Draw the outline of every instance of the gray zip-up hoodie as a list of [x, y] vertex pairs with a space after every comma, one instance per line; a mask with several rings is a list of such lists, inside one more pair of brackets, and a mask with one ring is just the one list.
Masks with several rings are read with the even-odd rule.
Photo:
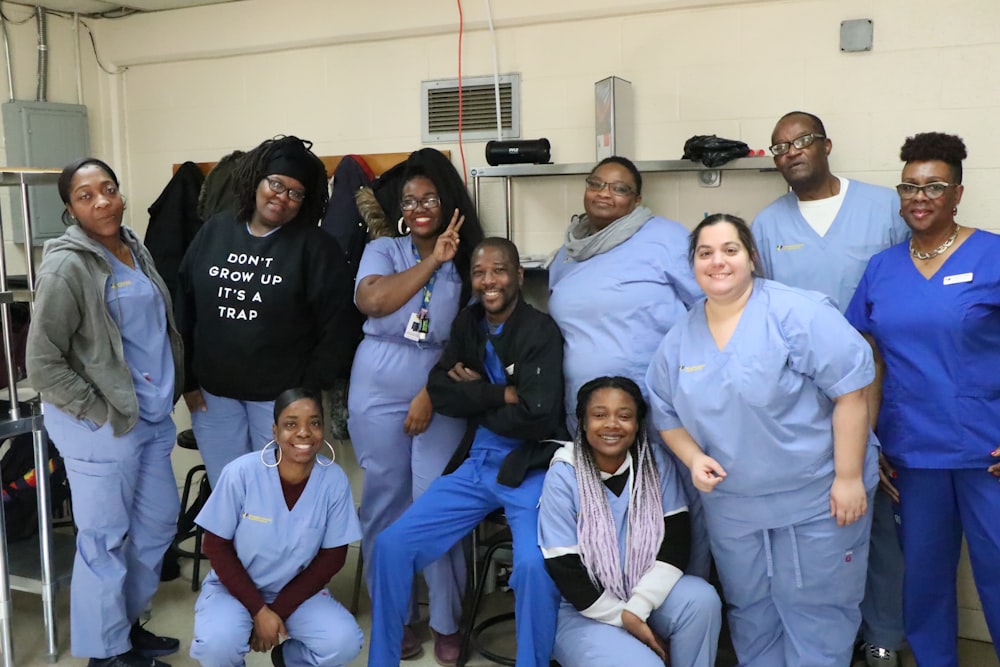
[[[28, 335], [26, 364], [29, 380], [45, 401], [79, 419], [87, 419], [99, 425], [110, 422], [116, 437], [130, 431], [138, 421], [139, 409], [132, 378], [124, 357], [121, 335], [106, 306], [105, 288], [112, 275], [111, 265], [101, 246], [76, 225], [71, 225], [60, 238], [47, 242], [37, 279], [33, 313]], [[160, 292], [164, 300], [175, 373], [175, 402], [183, 386], [183, 355], [180, 337], [175, 326], [170, 296], [147, 250], [129, 228], [121, 227], [121, 236], [136, 258], [138, 265]]]

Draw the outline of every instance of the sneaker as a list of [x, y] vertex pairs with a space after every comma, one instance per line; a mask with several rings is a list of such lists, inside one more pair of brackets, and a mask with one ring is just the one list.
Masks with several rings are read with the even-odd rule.
[[867, 667], [899, 667], [898, 655], [896, 651], [891, 650], [868, 643], [864, 644], [864, 654]]
[[153, 658], [146, 658], [132, 651], [107, 658], [91, 658], [88, 663], [88, 667], [170, 667], [168, 664]]
[[443, 667], [453, 667], [457, 664], [462, 644], [462, 635], [458, 632], [446, 635], [433, 632], [434, 640], [434, 654], [436, 662]]
[[283, 655], [283, 643], [280, 643], [273, 647], [270, 653], [270, 657], [273, 667], [286, 667], [285, 661]]
[[422, 651], [422, 643], [413, 630], [410, 625], [405, 625], [403, 635], [401, 646], [401, 659], [406, 660], [413, 659], [420, 655]]
[[180, 642], [177, 638], [158, 636], [147, 630], [136, 621], [130, 631], [130, 639], [132, 646], [132, 652], [147, 659], [172, 654], [178, 651]]

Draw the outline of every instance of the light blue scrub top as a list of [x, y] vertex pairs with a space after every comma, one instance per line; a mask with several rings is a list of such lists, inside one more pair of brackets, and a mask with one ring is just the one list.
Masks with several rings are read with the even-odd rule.
[[899, 214], [900, 201], [894, 190], [857, 181], [850, 180], [841, 208], [826, 234], [821, 238], [800, 213], [797, 196], [792, 191], [782, 196], [758, 214], [751, 228], [760, 256], [764, 276], [791, 286], [818, 291], [830, 297], [841, 312], [847, 308], [869, 259], [872, 255], [909, 238], [909, 231]]
[[[712, 492], [700, 494], [712, 522], [726, 521], [747, 531], [793, 525], [829, 508], [829, 494], [834, 475], [832, 416], [835, 398], [867, 386], [875, 378], [871, 347], [832, 305], [827, 297], [758, 278], [734, 333], [723, 350], [718, 349], [708, 328], [703, 301], [667, 334], [646, 375], [654, 423], [659, 431], [684, 427], [704, 451], [724, 467], [728, 475]], [[866, 488], [872, 488], [877, 481], [877, 441], [870, 433], [864, 473]]]
[[645, 374], [654, 352], [665, 334], [704, 295], [695, 280], [687, 257], [688, 230], [679, 223], [659, 217], [652, 217], [628, 240], [612, 249], [583, 261], [569, 259], [564, 246], [559, 250], [549, 269], [550, 296], [547, 308], [564, 336], [565, 406], [571, 433], [575, 430], [576, 393], [587, 381], [602, 376], [626, 376], [644, 387]]
[[[224, 468], [216, 487], [196, 519], [198, 525], [222, 538], [233, 540], [237, 555], [264, 599], [270, 603], [292, 578], [311, 563], [321, 548], [335, 548], [360, 540], [361, 532], [347, 477], [338, 465], [314, 466], [302, 494], [291, 510], [287, 509], [277, 468], [268, 468], [262, 463], [260, 452], [252, 452], [236, 459]], [[206, 585], [221, 585], [213, 569], [206, 578]], [[275, 456], [273, 447], [264, 454], [269, 464], [274, 464]]]
[[106, 247], [104, 251], [113, 272], [105, 286], [105, 299], [110, 316], [117, 326], [122, 339], [124, 356], [134, 383], [140, 417], [153, 424], [165, 419], [173, 409], [175, 371], [167, 328], [166, 307], [162, 296], [150, 280], [138, 267], [138, 261], [133, 257], [134, 269], [119, 260]]
[[[381, 317], [369, 317], [363, 325], [365, 335], [413, 347], [443, 349], [449, 338], [451, 325], [459, 309], [459, 300], [461, 289], [461, 279], [453, 263], [449, 261], [438, 268], [428, 309], [430, 322], [427, 339], [421, 343], [404, 338], [404, 332], [411, 315], [422, 310], [424, 296], [423, 289], [419, 290], [400, 308], [394, 312]], [[412, 248], [412, 241], [407, 237], [375, 239], [366, 246], [360, 262], [356, 280], [356, 285], [369, 275], [391, 275], [403, 272], [417, 264]], [[434, 356], [431, 365], [437, 360]]]
[[948, 469], [985, 468], [997, 461], [989, 455], [1000, 443], [1000, 236], [979, 229], [951, 254], [930, 280], [917, 271], [905, 242], [873, 257], [845, 315], [861, 332], [872, 335], [887, 366], [877, 430], [889, 461], [906, 467]]
[[[538, 527], [540, 548], [564, 551], [568, 548], [570, 553], [578, 553], [579, 538], [577, 521], [580, 504], [579, 490], [574, 466], [566, 461], [554, 460], [547, 472], [540, 501]], [[670, 516], [687, 510], [687, 506], [672, 464], [664, 458], [668, 456], [664, 448], [655, 446], [651, 449], [656, 460], [663, 511], [663, 516]], [[603, 487], [614, 521], [618, 542], [620, 563], [625, 564], [628, 532], [628, 517], [629, 501], [632, 490], [632, 477], [618, 497], [608, 487]]]

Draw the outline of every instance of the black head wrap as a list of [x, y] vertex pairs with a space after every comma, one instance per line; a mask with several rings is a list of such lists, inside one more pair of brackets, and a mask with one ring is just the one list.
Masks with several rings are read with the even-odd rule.
[[288, 136], [276, 140], [274, 149], [270, 159], [266, 166], [265, 174], [274, 175], [281, 175], [296, 179], [307, 188], [315, 181], [316, 167], [316, 161], [303, 141], [294, 136]]

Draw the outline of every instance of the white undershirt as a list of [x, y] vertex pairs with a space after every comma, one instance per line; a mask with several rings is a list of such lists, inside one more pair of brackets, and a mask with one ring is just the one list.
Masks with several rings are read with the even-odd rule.
[[799, 210], [803, 217], [820, 237], [824, 237], [832, 225], [843, 203], [848, 188], [849, 180], [838, 176], [840, 187], [838, 194], [824, 199], [808, 201], [798, 200]]

